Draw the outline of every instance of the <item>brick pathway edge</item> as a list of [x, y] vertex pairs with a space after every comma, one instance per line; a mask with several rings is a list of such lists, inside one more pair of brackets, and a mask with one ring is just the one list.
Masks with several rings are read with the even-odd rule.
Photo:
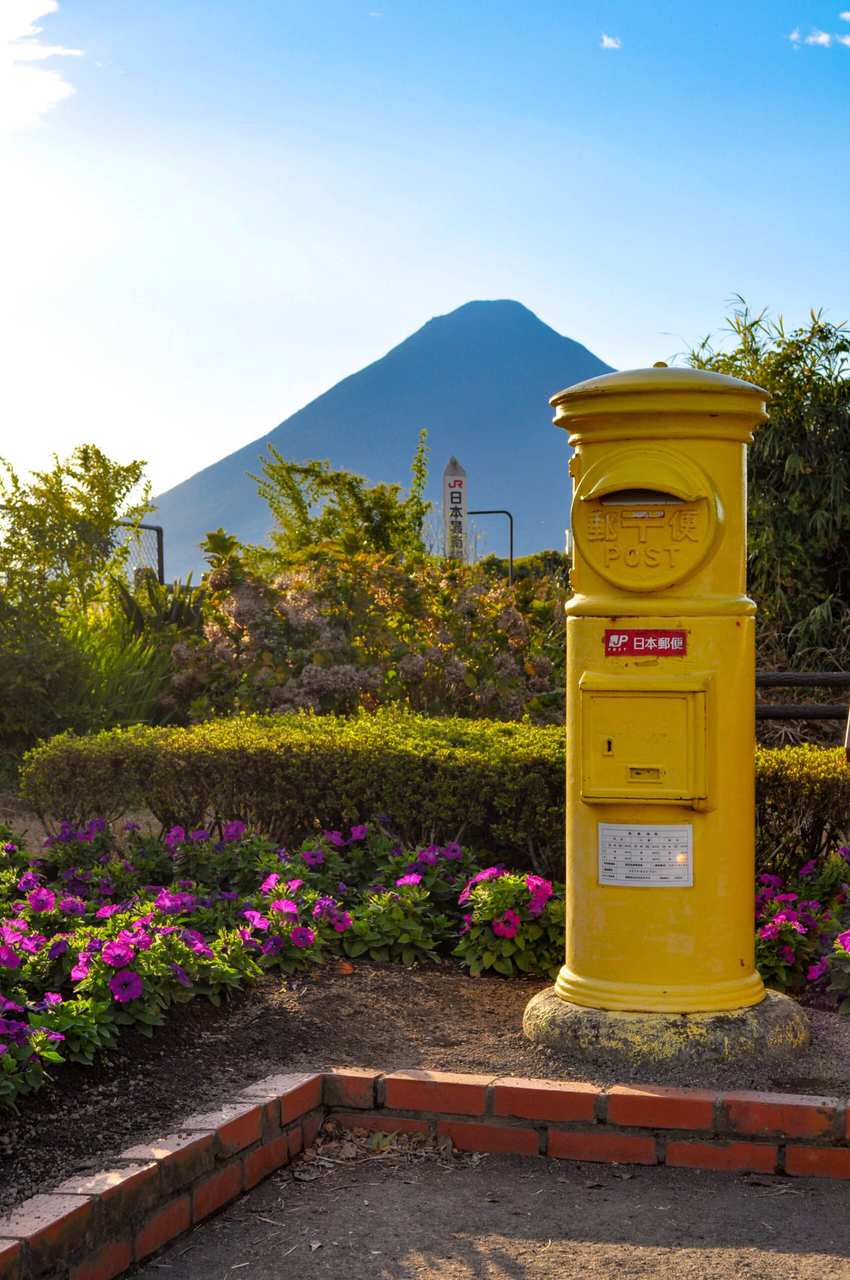
[[34, 1196], [0, 1219], [0, 1280], [112, 1280], [137, 1262], [143, 1261], [262, 1181], [311, 1145], [329, 1114], [344, 1127], [389, 1132], [420, 1132], [447, 1138], [462, 1151], [512, 1153], [575, 1160], [850, 1179], [850, 1124], [847, 1098], [623, 1085], [601, 1088], [585, 1083], [418, 1071], [381, 1072], [366, 1068], [340, 1068], [323, 1072], [274, 1075], [251, 1085], [224, 1107], [192, 1116], [156, 1141], [129, 1148], [99, 1172], [69, 1179], [49, 1193]]

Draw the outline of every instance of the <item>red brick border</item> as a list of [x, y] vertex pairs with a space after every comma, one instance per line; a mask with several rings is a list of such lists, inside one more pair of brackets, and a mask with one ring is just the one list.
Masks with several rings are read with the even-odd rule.
[[35, 1196], [0, 1219], [0, 1280], [111, 1280], [248, 1191], [312, 1143], [329, 1113], [344, 1127], [391, 1132], [416, 1132], [447, 1139], [463, 1151], [516, 1153], [564, 1159], [850, 1179], [850, 1115], [846, 1099], [762, 1093], [619, 1085], [604, 1089], [585, 1083], [421, 1071], [382, 1073], [364, 1068], [337, 1068], [323, 1072], [272, 1076], [249, 1086], [228, 1105], [197, 1115], [156, 1141], [128, 1148], [102, 1172], [68, 1179], [52, 1192]]

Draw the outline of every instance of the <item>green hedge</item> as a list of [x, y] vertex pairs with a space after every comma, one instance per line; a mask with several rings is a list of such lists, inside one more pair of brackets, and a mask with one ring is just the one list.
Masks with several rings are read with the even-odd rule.
[[[457, 838], [510, 864], [561, 875], [563, 859], [564, 738], [563, 728], [477, 720], [437, 719], [389, 711], [345, 719], [304, 715], [222, 719], [183, 729], [137, 727], [80, 738], [66, 733], [29, 752], [22, 768], [22, 794], [49, 824], [64, 818], [78, 826], [95, 815], [113, 820], [147, 807], [166, 828], [176, 823], [198, 826], [237, 817], [289, 844], [317, 823], [332, 829], [385, 814], [406, 842]], [[787, 871], [850, 831], [850, 774], [840, 750], [811, 747], [756, 750], [759, 868]]]

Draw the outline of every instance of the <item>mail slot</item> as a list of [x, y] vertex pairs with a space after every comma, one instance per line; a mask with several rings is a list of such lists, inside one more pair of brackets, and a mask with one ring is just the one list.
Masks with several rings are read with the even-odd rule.
[[746, 446], [753, 428], [765, 418], [766, 391], [739, 380], [698, 370], [661, 367], [603, 376], [569, 388], [553, 399], [557, 423], [569, 431], [572, 481], [573, 594], [567, 604], [566, 849], [566, 955], [554, 989], [564, 1001], [603, 1009], [679, 1013], [743, 1008], [761, 1001], [765, 991], [755, 967], [752, 910], [754, 874], [754, 603], [746, 594]]
[[579, 753], [582, 765], [581, 798], [588, 803], [602, 802], [703, 805], [708, 798], [706, 758], [706, 714], [707, 680], [667, 682], [630, 681], [586, 673], [580, 680], [581, 714], [580, 722], [581, 742]]

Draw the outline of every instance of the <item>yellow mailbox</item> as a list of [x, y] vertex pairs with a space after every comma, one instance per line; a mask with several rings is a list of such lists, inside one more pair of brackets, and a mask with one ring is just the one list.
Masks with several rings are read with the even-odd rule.
[[754, 604], [746, 595], [746, 445], [766, 415], [766, 391], [734, 378], [692, 369], [660, 367], [606, 375], [574, 386], [552, 398], [556, 424], [570, 431], [574, 594], [567, 604], [567, 849], [566, 960], [554, 987], [561, 1000], [602, 1010], [684, 1013], [741, 1009], [761, 1002], [765, 991], [754, 964]]

